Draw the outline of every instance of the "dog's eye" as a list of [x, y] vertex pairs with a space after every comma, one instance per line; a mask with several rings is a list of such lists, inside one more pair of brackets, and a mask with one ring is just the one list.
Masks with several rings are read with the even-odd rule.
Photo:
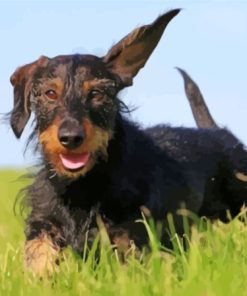
[[56, 92], [53, 90], [51, 89], [47, 91], [46, 90], [45, 94], [49, 99], [56, 100], [58, 96]]
[[88, 96], [91, 101], [91, 99], [99, 101], [104, 97], [104, 93], [99, 90], [91, 90]]

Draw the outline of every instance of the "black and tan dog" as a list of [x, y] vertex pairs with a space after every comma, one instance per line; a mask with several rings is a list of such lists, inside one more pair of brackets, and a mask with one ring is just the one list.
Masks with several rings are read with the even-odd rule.
[[[187, 130], [182, 128], [174, 129], [164, 126], [159, 126], [146, 130], [140, 130], [136, 124], [130, 122], [124, 116], [125, 106], [117, 97], [118, 92], [125, 87], [131, 85], [134, 77], [145, 64], [170, 20], [178, 14], [179, 10], [172, 10], [161, 16], [153, 23], [136, 29], [111, 48], [107, 54], [102, 58], [91, 55], [77, 55], [59, 56], [54, 58], [42, 57], [32, 63], [17, 69], [11, 78], [14, 89], [14, 106], [11, 116], [11, 125], [16, 137], [20, 137], [32, 111], [35, 115], [36, 124], [34, 134], [38, 138], [43, 159], [43, 167], [37, 175], [33, 183], [27, 190], [27, 201], [32, 210], [27, 220], [25, 252], [26, 265], [36, 273], [41, 274], [47, 269], [52, 270], [53, 264], [59, 252], [69, 245], [76, 251], [81, 252], [87, 236], [88, 242], [97, 232], [96, 216], [100, 214], [101, 220], [105, 225], [112, 243], [121, 250], [127, 250], [133, 240], [136, 246], [141, 247], [148, 242], [146, 231], [141, 223], [135, 223], [141, 216], [141, 207], [148, 208], [155, 219], [165, 221], [165, 217], [168, 212], [174, 213], [178, 231], [180, 227], [180, 218], [175, 213], [182, 206], [200, 215], [211, 217], [224, 217], [227, 207], [235, 214], [246, 200], [245, 184], [241, 187], [234, 187], [236, 180], [233, 170], [238, 169], [238, 161], [243, 161], [247, 164], [246, 152], [240, 159], [234, 159], [237, 147], [228, 146], [210, 130]], [[161, 241], [167, 240], [165, 226]]]

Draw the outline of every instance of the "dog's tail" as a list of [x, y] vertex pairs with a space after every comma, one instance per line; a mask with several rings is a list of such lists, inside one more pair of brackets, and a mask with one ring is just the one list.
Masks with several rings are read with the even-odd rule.
[[204, 99], [198, 86], [185, 71], [180, 68], [176, 67], [177, 70], [179, 71], [183, 78], [184, 82], [185, 92], [188, 100], [190, 104], [193, 115], [197, 125], [200, 128], [217, 128], [218, 126], [211, 115], [209, 110]]

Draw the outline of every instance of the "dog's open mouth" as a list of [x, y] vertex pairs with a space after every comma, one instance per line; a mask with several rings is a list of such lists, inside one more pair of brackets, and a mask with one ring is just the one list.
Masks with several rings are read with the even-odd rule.
[[89, 160], [90, 156], [90, 154], [89, 152], [85, 152], [81, 154], [61, 154], [59, 155], [63, 165], [65, 168], [66, 169], [72, 171], [76, 171], [82, 169], [86, 165]]

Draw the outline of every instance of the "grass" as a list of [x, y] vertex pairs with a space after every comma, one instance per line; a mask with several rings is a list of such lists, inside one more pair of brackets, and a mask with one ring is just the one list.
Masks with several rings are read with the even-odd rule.
[[[175, 249], [171, 252], [159, 252], [158, 242], [150, 231], [152, 253], [143, 256], [141, 263], [130, 255], [128, 265], [119, 263], [117, 256], [106, 247], [102, 251], [101, 262], [93, 267], [93, 250], [86, 262], [77, 257], [71, 250], [67, 250], [64, 255], [64, 260], [56, 273], [50, 278], [41, 280], [23, 271], [23, 257], [24, 227], [23, 218], [14, 215], [13, 208], [15, 197], [19, 189], [25, 185], [25, 181], [21, 180], [16, 181], [22, 172], [6, 171], [0, 171], [0, 295], [44, 296], [49, 295], [120, 295], [158, 295], [187, 295], [191, 296], [196, 295], [247, 295], [247, 228], [246, 223], [241, 223], [238, 219], [234, 219], [231, 223], [225, 224], [218, 222], [213, 223], [205, 222], [207, 230], [199, 232], [198, 227], [193, 227], [191, 238], [186, 240], [189, 245], [188, 251], [184, 251], [177, 236], [173, 233], [172, 238]], [[247, 215], [243, 214], [243, 220]]]

